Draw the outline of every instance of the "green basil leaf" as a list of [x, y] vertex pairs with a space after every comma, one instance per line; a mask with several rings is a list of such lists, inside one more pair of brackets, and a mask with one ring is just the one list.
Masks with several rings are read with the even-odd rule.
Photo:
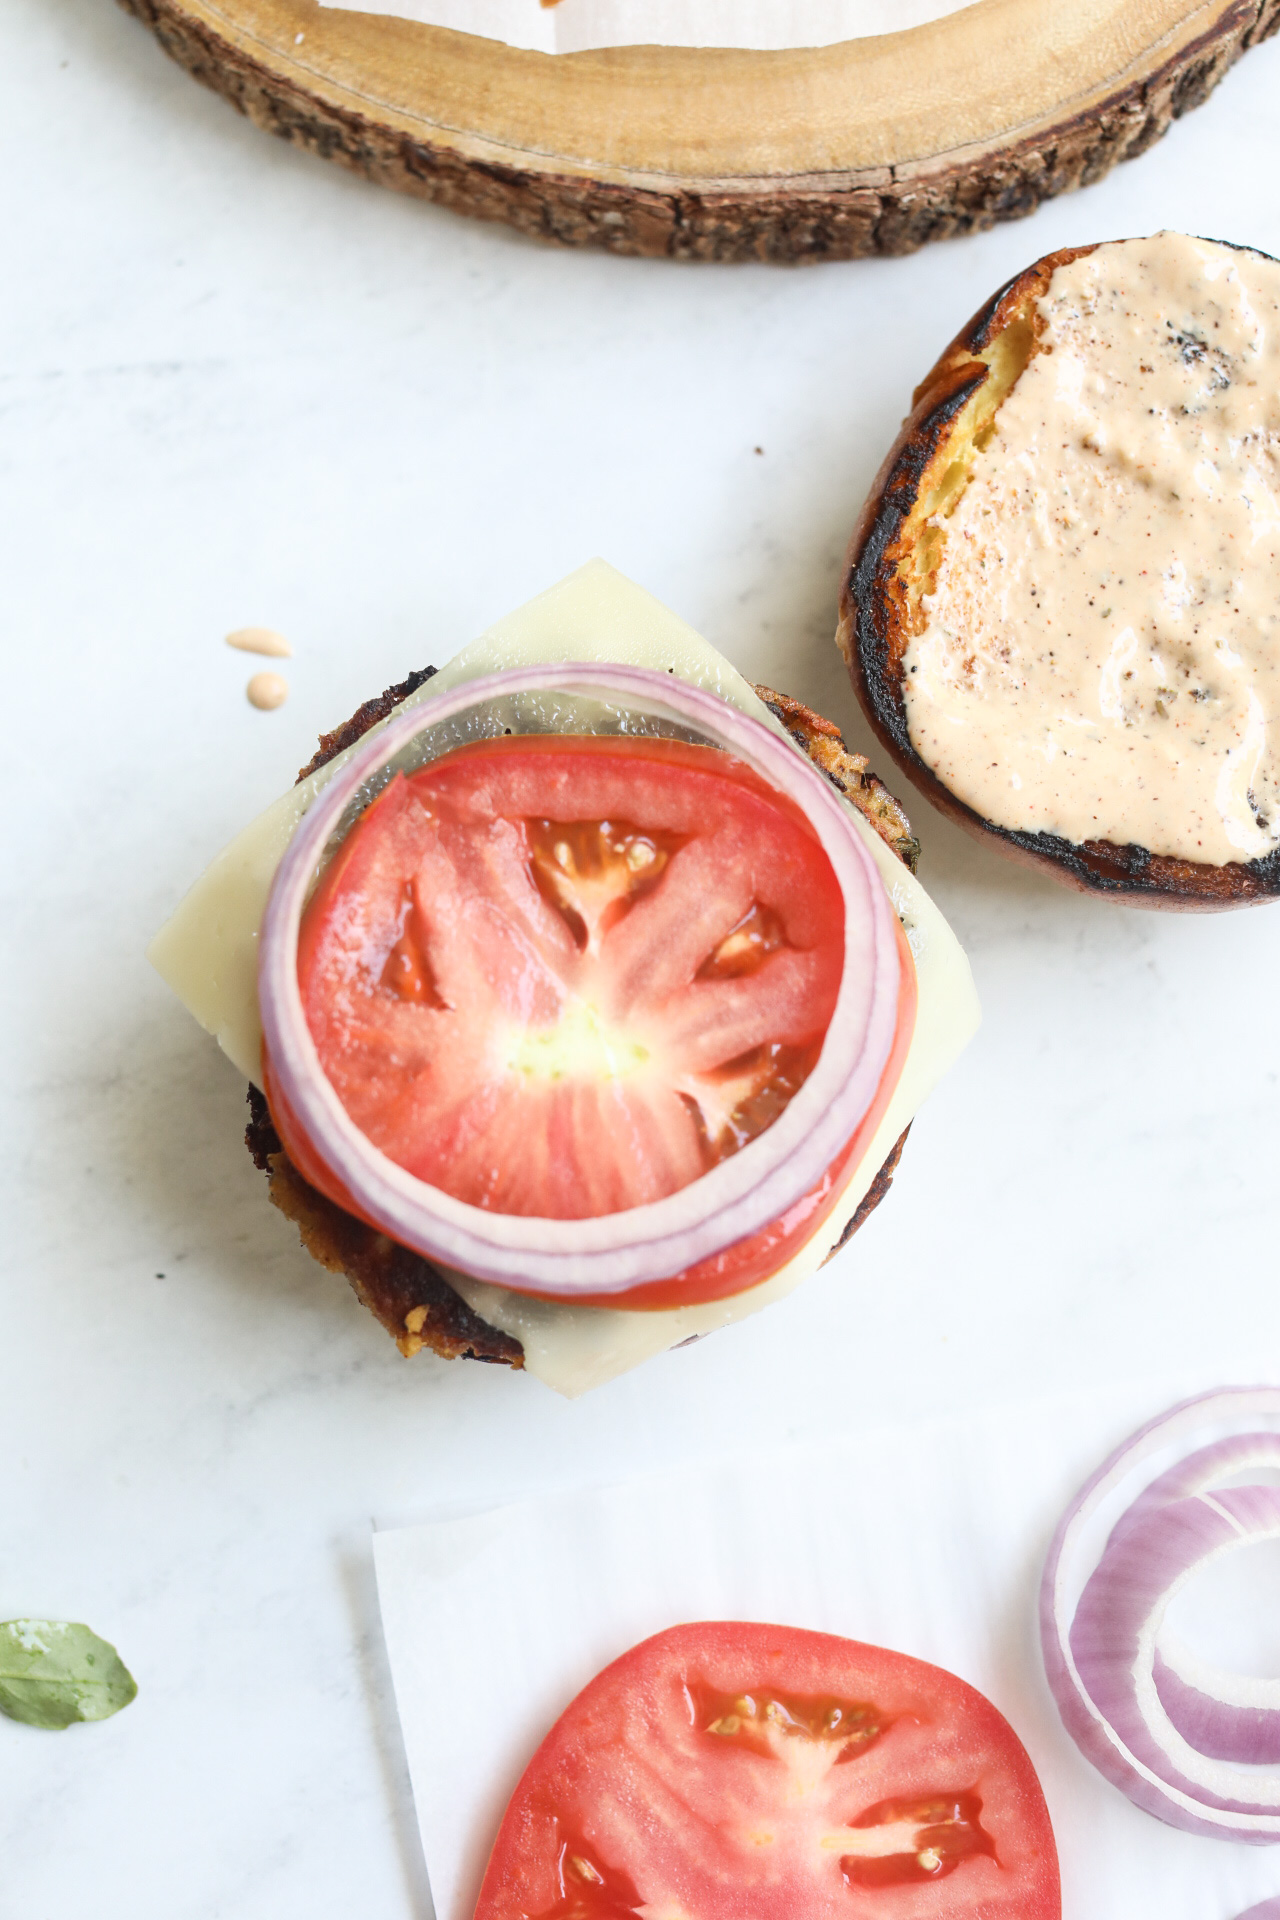
[[76, 1722], [104, 1720], [130, 1703], [137, 1694], [136, 1684], [114, 1648], [82, 1624], [26, 1619], [0, 1623], [0, 1714], [29, 1725], [50, 1729], [62, 1729]]

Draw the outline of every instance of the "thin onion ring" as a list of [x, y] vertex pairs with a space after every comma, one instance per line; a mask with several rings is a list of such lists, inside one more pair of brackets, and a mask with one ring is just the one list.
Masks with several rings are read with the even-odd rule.
[[[1232, 1675], [1185, 1654], [1162, 1654], [1158, 1643], [1165, 1613], [1176, 1592], [1211, 1558], [1258, 1541], [1280, 1537], [1280, 1486], [1223, 1484], [1243, 1472], [1280, 1469], [1280, 1388], [1229, 1388], [1184, 1402], [1144, 1427], [1104, 1462], [1063, 1516], [1051, 1547], [1040, 1589], [1040, 1629], [1047, 1677], [1065, 1724], [1086, 1757], [1138, 1805], [1182, 1830], [1265, 1844], [1280, 1839], [1280, 1774], [1259, 1771], [1280, 1752], [1280, 1689], [1274, 1681]], [[1195, 1439], [1209, 1439], [1149, 1478], [1150, 1467]], [[1096, 1537], [1119, 1507], [1102, 1550], [1096, 1553]], [[1123, 1495], [1140, 1481], [1141, 1489], [1126, 1505]]]
[[[874, 1100], [894, 1040], [900, 979], [897, 933], [889, 898], [852, 818], [832, 787], [791, 744], [713, 694], [648, 669], [562, 664], [511, 670], [478, 679], [391, 718], [318, 795], [295, 833], [273, 881], [261, 935], [258, 985], [265, 1048], [279, 1089], [322, 1160], [370, 1218], [400, 1244], [481, 1279], [565, 1298], [578, 1294], [609, 1295], [668, 1277], [722, 1252], [784, 1213], [815, 1186]], [[349, 802], [418, 731], [500, 698], [554, 690], [583, 693], [666, 710], [725, 747], [804, 812], [834, 869], [845, 903], [845, 961], [837, 1002], [818, 1063], [777, 1121], [738, 1153], [664, 1200], [616, 1214], [570, 1221], [493, 1213], [468, 1205], [416, 1179], [378, 1151], [349, 1118], [322, 1070], [302, 1009], [296, 962], [299, 923], [314, 872]]]

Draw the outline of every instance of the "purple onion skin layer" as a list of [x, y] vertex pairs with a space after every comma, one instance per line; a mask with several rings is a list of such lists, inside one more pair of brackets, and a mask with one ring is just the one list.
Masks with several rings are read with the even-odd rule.
[[[1039, 1595], [1039, 1624], [1046, 1675], [1064, 1724], [1087, 1759], [1134, 1803], [1171, 1826], [1208, 1836], [1269, 1845], [1280, 1839], [1280, 1801], [1270, 1811], [1254, 1803], [1233, 1818], [1234, 1804], [1217, 1805], [1198, 1783], [1181, 1788], [1204, 1808], [1204, 1815], [1174, 1799], [1160, 1781], [1140, 1773], [1102, 1721], [1068, 1662], [1068, 1644], [1074, 1641], [1074, 1623], [1060, 1619], [1058, 1589], [1076, 1523], [1098, 1505], [1140, 1460], [1186, 1436], [1189, 1441], [1215, 1425], [1280, 1419], [1280, 1388], [1260, 1386], [1223, 1389], [1185, 1401], [1147, 1423], [1100, 1465], [1062, 1516], [1049, 1549]], [[1197, 1449], [1150, 1484], [1115, 1525], [1103, 1555], [1141, 1535], [1143, 1523], [1182, 1499], [1194, 1498], [1228, 1475], [1260, 1466], [1280, 1467], [1280, 1434], [1262, 1427]], [[1280, 1491], [1272, 1487], [1230, 1488], [1214, 1495], [1215, 1504], [1230, 1512], [1244, 1495], [1239, 1520], [1262, 1521], [1268, 1534]], [[1270, 1747], [1275, 1725], [1266, 1709], [1255, 1749]], [[1213, 1715], [1239, 1716], [1241, 1711], [1222, 1701], [1209, 1700]], [[1240, 1530], [1226, 1521], [1221, 1544], [1241, 1544]], [[1188, 1711], [1206, 1697], [1189, 1687]], [[1086, 1643], [1099, 1624], [1096, 1620], [1082, 1628]], [[1271, 1920], [1268, 1903], [1264, 1903], [1255, 1920]], [[1161, 1766], [1177, 1775], [1161, 1752]], [[1111, 1670], [1113, 1680], [1123, 1665], [1117, 1661]], [[1255, 1824], [1245, 1823], [1245, 1812], [1255, 1816]]]
[[1177, 1500], [1220, 1487], [1230, 1477], [1249, 1470], [1268, 1469], [1280, 1472], [1280, 1432], [1243, 1434], [1196, 1450], [1154, 1480], [1137, 1498], [1116, 1523], [1108, 1545], [1122, 1538], [1126, 1528], [1151, 1510], [1165, 1507]]
[[1259, 1804], [1219, 1795], [1182, 1774], [1167, 1756], [1142, 1715], [1132, 1683], [1139, 1653], [1139, 1636], [1171, 1587], [1210, 1554], [1240, 1546], [1245, 1538], [1280, 1537], [1280, 1489], [1265, 1487], [1227, 1488], [1212, 1496], [1211, 1505], [1200, 1494], [1145, 1513], [1127, 1527], [1118, 1541], [1114, 1532], [1095, 1572], [1083, 1591], [1070, 1631], [1070, 1644], [1080, 1677], [1092, 1699], [1134, 1757], [1173, 1788], [1223, 1812], [1249, 1814], [1267, 1810]]
[[1226, 1704], [1190, 1685], [1167, 1664], [1157, 1650], [1153, 1671], [1156, 1692], [1172, 1724], [1187, 1742], [1205, 1757], [1235, 1764], [1252, 1765], [1280, 1763], [1280, 1711], [1273, 1708], [1245, 1708]]
[[1236, 1920], [1280, 1920], [1280, 1895], [1263, 1901], [1253, 1906], [1238, 1916]]
[[[1156, 1691], [1172, 1724], [1188, 1743], [1204, 1756], [1238, 1764], [1280, 1764], [1280, 1709], [1272, 1707], [1246, 1708], [1230, 1705], [1194, 1687], [1165, 1662], [1157, 1648], [1153, 1671]], [[1150, 1484], [1115, 1525], [1107, 1548], [1122, 1541], [1128, 1528], [1151, 1512], [1175, 1501], [1214, 1488], [1231, 1475], [1262, 1468], [1280, 1471], [1280, 1432], [1239, 1435], [1195, 1451]]]

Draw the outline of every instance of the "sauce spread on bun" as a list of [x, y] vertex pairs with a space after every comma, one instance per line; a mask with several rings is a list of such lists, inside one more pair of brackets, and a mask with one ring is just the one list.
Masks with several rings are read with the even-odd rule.
[[976, 452], [963, 490], [932, 521], [941, 556], [904, 657], [902, 686], [911, 746], [947, 789], [995, 826], [1081, 843], [1103, 841], [1210, 866], [1265, 858], [1280, 844], [1280, 262], [1247, 250], [1168, 233], [1101, 245], [1057, 266], [1035, 308], [1035, 346]]

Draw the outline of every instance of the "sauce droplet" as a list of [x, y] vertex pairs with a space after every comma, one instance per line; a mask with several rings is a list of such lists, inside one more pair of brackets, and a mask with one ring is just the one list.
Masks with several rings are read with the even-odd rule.
[[291, 657], [293, 650], [286, 638], [274, 630], [264, 627], [251, 626], [236, 630], [226, 635], [226, 644], [238, 650], [276, 658]]
[[282, 705], [288, 695], [288, 683], [278, 674], [271, 672], [261, 672], [251, 677], [246, 688], [247, 697], [251, 705], [260, 710], [273, 710]]

